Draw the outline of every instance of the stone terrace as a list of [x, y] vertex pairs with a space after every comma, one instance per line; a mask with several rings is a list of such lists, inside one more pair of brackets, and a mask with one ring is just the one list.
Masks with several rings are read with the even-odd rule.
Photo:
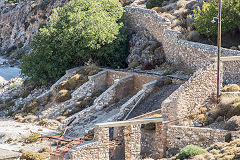
[[[76, 120], [72, 123], [70, 128], [71, 132], [71, 136], [81, 136], [88, 131], [92, 129], [95, 123], [106, 122], [114, 121], [122, 119], [127, 113], [135, 104], [138, 101], [146, 96], [153, 91], [154, 87], [158, 80], [158, 76], [147, 75], [132, 73], [109, 70], [105, 70], [89, 78], [90, 80], [77, 89], [78, 91], [78, 99], [81, 98], [79, 95], [86, 95], [86, 92], [92, 91], [101, 90], [105, 90], [100, 96], [95, 99], [93, 105], [73, 115], [65, 120], [60, 128], [65, 128], [67, 124], [71, 121], [76, 118]], [[64, 110], [65, 106], [60, 110]], [[71, 96], [75, 99], [74, 96], [75, 95]]]

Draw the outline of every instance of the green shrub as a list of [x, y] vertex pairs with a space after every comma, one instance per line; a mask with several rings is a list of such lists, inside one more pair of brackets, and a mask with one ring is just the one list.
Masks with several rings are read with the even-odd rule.
[[33, 133], [24, 141], [27, 143], [34, 143], [38, 141], [40, 137], [40, 134], [38, 133]]
[[47, 82], [52, 82], [56, 80], [65, 73], [65, 70], [82, 65], [91, 58], [94, 63], [102, 66], [119, 67], [125, 67], [125, 60], [127, 56], [126, 37], [124, 33], [124, 27], [121, 19], [124, 11], [119, 1], [117, 0], [73, 0], [63, 8], [56, 9], [50, 17], [49, 25], [40, 29], [39, 34], [35, 36], [32, 45], [33, 53], [22, 58], [22, 63], [21, 68], [24, 75], [30, 77], [35, 81], [44, 84]]
[[[197, 7], [197, 9], [193, 11], [194, 13], [194, 25], [196, 29], [198, 32], [207, 36], [216, 35], [217, 33], [218, 23], [211, 23], [211, 22], [213, 18], [218, 16], [218, 0], [210, 0], [212, 1], [204, 2], [202, 7]], [[222, 3], [222, 31], [225, 32], [237, 27], [240, 23], [240, 1], [238, 0], [223, 0]]]
[[204, 149], [203, 149], [200, 147], [192, 145], [189, 145], [187, 146], [182, 149], [181, 150], [178, 156], [177, 155], [177, 159], [183, 160], [190, 157], [201, 154], [206, 153], [208, 152]]
[[9, 137], [11, 138], [8, 138], [7, 142], [9, 143], [13, 142], [13, 138]]
[[10, 85], [9, 89], [12, 89], [20, 85], [22, 85], [18, 83], [14, 83]]
[[5, 3], [15, 4], [18, 3], [18, 0], [5, 0]]
[[45, 154], [41, 153], [36, 153], [31, 151], [25, 152], [23, 150], [23, 154], [21, 155], [20, 160], [46, 160], [47, 158]]
[[157, 7], [161, 6], [164, 1], [165, 0], [147, 0], [146, 7], [149, 9], [156, 7]]

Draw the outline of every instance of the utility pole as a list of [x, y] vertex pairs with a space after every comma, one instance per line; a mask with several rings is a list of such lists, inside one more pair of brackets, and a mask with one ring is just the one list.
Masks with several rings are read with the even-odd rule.
[[220, 91], [220, 64], [221, 48], [221, 0], [219, 0], [218, 11], [218, 36], [217, 41], [218, 49], [218, 53], [217, 68], [217, 99], [219, 103]]

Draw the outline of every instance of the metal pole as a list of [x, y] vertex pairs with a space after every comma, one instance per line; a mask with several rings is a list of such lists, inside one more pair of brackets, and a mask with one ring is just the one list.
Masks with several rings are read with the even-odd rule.
[[219, 0], [218, 13], [218, 36], [217, 40], [218, 50], [218, 56], [217, 71], [217, 98], [219, 102], [220, 92], [220, 63], [221, 47], [221, 0]]

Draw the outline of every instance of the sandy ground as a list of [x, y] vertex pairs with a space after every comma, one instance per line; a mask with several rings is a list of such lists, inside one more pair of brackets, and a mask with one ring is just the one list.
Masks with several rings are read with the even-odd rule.
[[[20, 154], [19, 150], [22, 149], [26, 151], [32, 151], [37, 152], [41, 149], [47, 146], [51, 146], [49, 141], [45, 141], [27, 144], [25, 146], [24, 141], [32, 132], [39, 133], [46, 135], [54, 135], [56, 134], [56, 130], [52, 130], [39, 126], [29, 123], [22, 123], [9, 119], [0, 119], [0, 159], [3, 159], [20, 155]], [[13, 140], [10, 144], [8, 141], [9, 137], [10, 138], [14, 139]], [[40, 132], [39, 129], [43, 129]]]

